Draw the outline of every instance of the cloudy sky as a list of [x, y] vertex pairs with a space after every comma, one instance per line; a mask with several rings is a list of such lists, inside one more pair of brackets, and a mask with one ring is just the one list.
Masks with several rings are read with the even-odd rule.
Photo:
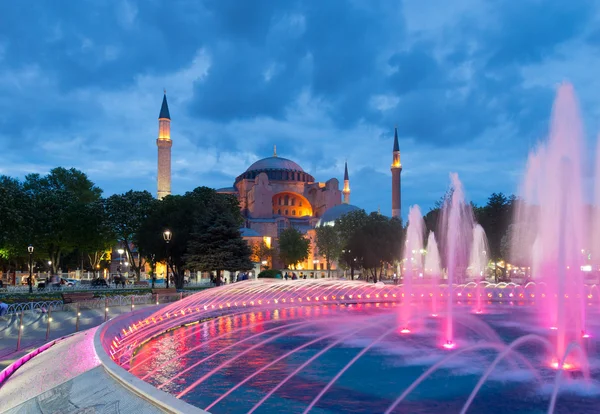
[[21, 177], [30, 172], [44, 173], [54, 166], [76, 167], [86, 172], [108, 195], [133, 189], [156, 191], [156, 154], [157, 120], [164, 87], [167, 91], [172, 120], [173, 156], [173, 193], [182, 193], [197, 186], [226, 187], [255, 160], [271, 155], [275, 144], [280, 156], [292, 159], [322, 182], [332, 177], [343, 178], [343, 162], [348, 159], [353, 204], [391, 214], [391, 154], [394, 124], [398, 126], [403, 167], [403, 216], [411, 204], [420, 204], [425, 213], [448, 187], [448, 172], [458, 172], [472, 201], [483, 203], [491, 192], [515, 192], [529, 150], [545, 137], [556, 85], [566, 79], [573, 83], [580, 99], [590, 149], [599, 130], [600, 94], [600, 6], [592, 0], [348, 0], [306, 1], [285, 0], [139, 0], [22, 0], [3, 3], [0, 19], [0, 173]]

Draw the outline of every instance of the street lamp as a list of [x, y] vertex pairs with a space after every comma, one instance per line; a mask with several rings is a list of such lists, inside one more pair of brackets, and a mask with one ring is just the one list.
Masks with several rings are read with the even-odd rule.
[[167, 229], [163, 233], [163, 238], [166, 243], [166, 249], [167, 257], [166, 264], [167, 268], [166, 275], [166, 287], [168, 290], [169, 286], [169, 265], [170, 259], [169, 244], [171, 240], [172, 236], [172, 235], [171, 231]]
[[29, 254], [29, 280], [28, 278], [29, 293], [33, 293], [32, 284], [32, 276], [33, 278], [32, 271], [32, 256], [34, 251], [34, 247], [30, 244], [27, 249]]

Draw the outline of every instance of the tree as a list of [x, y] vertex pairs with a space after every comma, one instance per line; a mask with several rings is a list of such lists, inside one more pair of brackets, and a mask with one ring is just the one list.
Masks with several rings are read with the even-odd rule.
[[401, 245], [403, 237], [403, 231], [402, 222], [395, 218], [390, 219], [377, 213], [372, 213], [368, 216], [364, 225], [354, 233], [348, 245], [355, 256], [365, 269], [367, 273], [373, 280], [376, 283], [381, 276], [383, 269], [385, 263], [393, 263], [401, 258]]
[[279, 237], [279, 255], [285, 266], [287, 268], [291, 265], [295, 265], [298, 263], [307, 259], [309, 255], [310, 242], [302, 233], [295, 229], [290, 227], [282, 231]]
[[145, 222], [156, 207], [157, 200], [147, 191], [129, 191], [125, 193], [113, 195], [105, 201], [107, 221], [109, 226], [117, 241], [121, 243], [126, 251], [126, 257], [128, 257], [131, 264], [131, 268], [139, 280], [140, 273], [144, 266], [144, 256], [138, 252], [138, 260], [136, 261], [132, 253], [132, 247], [133, 241], [137, 239], [138, 233]]
[[30, 200], [24, 189], [22, 184], [19, 180], [6, 176], [0, 176], [0, 258], [3, 262], [3, 267], [9, 265], [12, 260], [16, 265], [16, 260], [21, 257], [25, 257], [27, 253], [26, 249], [29, 239], [28, 235], [32, 234], [32, 212]]
[[[194, 190], [183, 195], [168, 196], [159, 201], [149, 216], [144, 222], [133, 241], [138, 248], [140, 253], [146, 257], [154, 255], [154, 259], [158, 262], [169, 259], [169, 266], [175, 278], [175, 284], [178, 289], [183, 287], [188, 249], [190, 242], [201, 234], [208, 232], [218, 219], [229, 219], [238, 229], [243, 222], [237, 197], [218, 193], [213, 189], [206, 187], [199, 187]], [[169, 244], [169, 252], [163, 238], [163, 232], [167, 229], [171, 230], [172, 238]]]
[[488, 199], [487, 204], [480, 210], [478, 215], [479, 222], [484, 229], [488, 240], [489, 257], [494, 263], [494, 271], [496, 282], [498, 281], [498, 276], [496, 267], [496, 263], [502, 258], [502, 238], [507, 233], [512, 214], [512, 206], [516, 199], [513, 195], [509, 199], [503, 193], [493, 193]]
[[29, 243], [33, 244], [37, 255], [43, 254], [52, 261], [52, 272], [57, 272], [60, 267], [63, 256], [72, 252], [83, 243], [94, 229], [90, 229], [89, 216], [93, 204], [99, 202], [102, 191], [91, 182], [84, 173], [75, 169], [65, 169], [60, 167], [52, 170], [48, 175], [43, 177], [38, 174], [31, 174], [26, 176], [23, 187], [29, 199], [30, 207], [29, 230], [25, 236]]
[[249, 270], [253, 267], [250, 260], [251, 250], [248, 244], [243, 239], [238, 225], [231, 216], [225, 215], [217, 215], [213, 223], [206, 230], [202, 225], [198, 225], [189, 242], [187, 250], [184, 259], [188, 267], [193, 270], [206, 271], [216, 270], [216, 284], [220, 286], [221, 272], [224, 270], [232, 271]]
[[360, 210], [355, 210], [345, 214], [335, 221], [335, 227], [339, 234], [342, 253], [340, 257], [343, 265], [350, 268], [351, 279], [354, 279], [354, 270], [362, 265], [356, 254], [357, 250], [353, 252], [353, 248], [351, 245], [351, 241], [358, 230], [364, 226], [368, 218], [365, 210]]
[[252, 242], [251, 241], [250, 246], [252, 252], [251, 255], [251, 260], [256, 263], [261, 263], [266, 260], [268, 263], [272, 263], [272, 260], [275, 249], [271, 247], [268, 247], [264, 240]]
[[340, 235], [336, 228], [333, 226], [318, 226], [316, 229], [316, 244], [320, 254], [325, 258], [327, 264], [328, 276], [330, 278], [331, 262], [338, 259], [341, 253], [342, 247], [342, 243]]

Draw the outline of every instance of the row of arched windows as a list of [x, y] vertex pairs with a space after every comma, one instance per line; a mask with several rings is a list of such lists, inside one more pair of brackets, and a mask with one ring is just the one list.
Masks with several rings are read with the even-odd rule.
[[265, 171], [252, 171], [246, 172], [238, 177], [236, 180], [236, 182], [242, 179], [254, 179], [262, 172], [266, 173], [269, 180], [299, 181], [304, 182], [313, 182], [314, 178], [308, 174], [304, 172], [291, 171], [275, 170], [267, 170]]

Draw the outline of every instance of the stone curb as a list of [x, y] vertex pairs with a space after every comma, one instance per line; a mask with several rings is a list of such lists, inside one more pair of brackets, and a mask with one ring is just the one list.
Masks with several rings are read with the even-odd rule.
[[[120, 318], [118, 317], [99, 326], [94, 337], [94, 346], [97, 356], [105, 370], [119, 383], [137, 395], [169, 413], [178, 414], [211, 414], [190, 404], [154, 387], [148, 383], [138, 378], [121, 367], [113, 361], [108, 355], [102, 345], [101, 338], [102, 333], [110, 323], [118, 323]], [[132, 316], [131, 312], [125, 316]]]

